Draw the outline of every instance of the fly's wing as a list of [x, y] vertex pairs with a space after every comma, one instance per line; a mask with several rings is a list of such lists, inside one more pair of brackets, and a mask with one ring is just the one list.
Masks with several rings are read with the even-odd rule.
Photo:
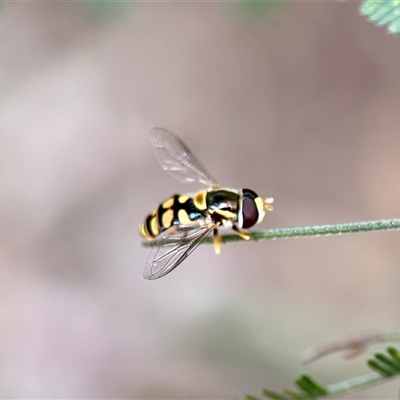
[[143, 275], [145, 279], [153, 280], [163, 277], [174, 269], [188, 257], [193, 252], [206, 236], [210, 234], [216, 226], [215, 222], [206, 225], [198, 226], [194, 228], [181, 228], [179, 231], [172, 234], [167, 234], [162, 240], [160, 246], [155, 246], [152, 250], [148, 258]]
[[167, 172], [176, 179], [184, 183], [198, 182], [208, 186], [215, 187], [219, 186], [217, 182], [185, 144], [171, 131], [161, 126], [155, 126], [150, 129], [149, 134], [152, 149], [163, 170]]

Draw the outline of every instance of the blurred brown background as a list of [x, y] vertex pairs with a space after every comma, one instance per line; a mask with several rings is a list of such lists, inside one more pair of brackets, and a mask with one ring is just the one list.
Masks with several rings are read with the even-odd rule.
[[[373, 328], [392, 330], [399, 326], [400, 276], [399, 235], [395, 232], [224, 245], [221, 256], [214, 256], [212, 246], [202, 246], [172, 274], [152, 283], [141, 278], [148, 251], [141, 247], [137, 228], [143, 217], [160, 201], [174, 192], [195, 191], [198, 187], [182, 185], [165, 174], [152, 157], [146, 138], [148, 127], [157, 123], [170, 127], [182, 137], [224, 186], [251, 188], [265, 197], [275, 196], [275, 211], [267, 216], [262, 228], [360, 221], [399, 217], [400, 40], [358, 16], [358, 3], [298, 2], [261, 5], [234, 3], [51, 3], [4, 3], [0, 10], [0, 325], [0, 397], [56, 398], [229, 399], [247, 393], [257, 394], [264, 387], [278, 390], [289, 384], [299, 371], [309, 371], [328, 384], [368, 372], [363, 359], [344, 362], [338, 354], [305, 368], [299, 364], [302, 349], [327, 339]], [[398, 381], [348, 397], [381, 399], [398, 397]]]

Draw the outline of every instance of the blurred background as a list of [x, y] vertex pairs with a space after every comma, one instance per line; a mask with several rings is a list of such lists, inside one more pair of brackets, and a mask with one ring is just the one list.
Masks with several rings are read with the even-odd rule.
[[[302, 349], [328, 339], [371, 329], [395, 330], [399, 325], [400, 258], [397, 232], [228, 244], [217, 257], [210, 246], [202, 246], [173, 273], [155, 282], [141, 278], [149, 250], [142, 247], [137, 227], [147, 213], [170, 194], [196, 191], [199, 187], [181, 184], [164, 173], [152, 156], [146, 139], [149, 126], [160, 123], [176, 131], [225, 187], [249, 187], [261, 195], [275, 197], [275, 209], [258, 229], [369, 220], [399, 217], [400, 119], [400, 40], [367, 22], [358, 13], [358, 4], [333, 2], [215, 3], [199, 2], [75, 3], [61, 2], [3, 3], [0, 12], [0, 392], [2, 398], [74, 398], [217, 399], [239, 398], [245, 393], [258, 394], [262, 388], [281, 390], [301, 371], [311, 373], [328, 384], [368, 372], [364, 359], [345, 361], [337, 354], [304, 368], [300, 363]], [[398, 381], [347, 397], [379, 399], [398, 397]]]

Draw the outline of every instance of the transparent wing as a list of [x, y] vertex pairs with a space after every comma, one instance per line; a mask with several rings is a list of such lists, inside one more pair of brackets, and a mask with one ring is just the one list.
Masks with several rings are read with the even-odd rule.
[[183, 228], [173, 234], [166, 235], [162, 240], [162, 244], [153, 248], [148, 258], [143, 275], [145, 279], [153, 280], [163, 277], [174, 269], [188, 257], [193, 252], [206, 236], [210, 234], [217, 225], [213, 223], [202, 226]]
[[149, 134], [152, 149], [163, 170], [167, 172], [176, 179], [184, 183], [198, 182], [208, 186], [215, 187], [219, 186], [217, 182], [185, 144], [171, 131], [166, 128], [159, 126], [155, 126], [150, 129]]

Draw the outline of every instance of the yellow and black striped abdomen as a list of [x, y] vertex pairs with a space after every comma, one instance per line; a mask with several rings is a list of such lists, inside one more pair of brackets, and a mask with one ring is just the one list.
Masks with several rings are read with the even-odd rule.
[[196, 194], [193, 198], [186, 195], [176, 195], [172, 196], [159, 205], [158, 208], [148, 215], [140, 227], [140, 233], [142, 237], [149, 240], [153, 239], [172, 226], [189, 225], [196, 223], [198, 220], [203, 219], [207, 216], [206, 209], [206, 191], [203, 191]]

